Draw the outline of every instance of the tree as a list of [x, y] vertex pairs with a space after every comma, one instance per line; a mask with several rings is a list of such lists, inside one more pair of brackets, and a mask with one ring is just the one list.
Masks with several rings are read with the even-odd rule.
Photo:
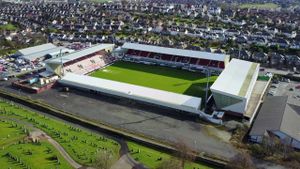
[[242, 153], [239, 153], [232, 158], [231, 158], [226, 167], [228, 169], [254, 169], [256, 168], [252, 160], [250, 155], [249, 154], [245, 152], [240, 152]]
[[194, 160], [195, 156], [193, 154], [193, 150], [182, 141], [178, 141], [176, 145], [175, 146], [176, 151], [177, 149], [177, 153], [176, 155], [178, 158], [180, 162], [180, 165], [182, 169], [184, 168], [186, 162], [189, 162]]
[[170, 158], [172, 159], [167, 159], [162, 161], [158, 166], [156, 169], [182, 169], [180, 163], [180, 161], [179, 160], [175, 158]]
[[99, 151], [96, 157], [96, 159], [94, 163], [94, 167], [97, 169], [109, 169], [113, 163], [113, 157], [111, 153], [107, 151]]

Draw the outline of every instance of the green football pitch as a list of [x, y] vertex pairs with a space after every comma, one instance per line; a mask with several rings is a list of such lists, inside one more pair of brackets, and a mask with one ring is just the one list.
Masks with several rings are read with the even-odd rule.
[[[173, 92], [193, 96], [200, 97], [204, 98], [207, 79], [205, 74], [198, 73], [166, 67], [133, 63], [129, 62], [119, 61], [110, 66], [100, 70], [98, 70], [90, 74], [90, 76], [106, 79], [127, 83], [142, 86]], [[210, 76], [210, 85], [216, 80], [217, 76]]]

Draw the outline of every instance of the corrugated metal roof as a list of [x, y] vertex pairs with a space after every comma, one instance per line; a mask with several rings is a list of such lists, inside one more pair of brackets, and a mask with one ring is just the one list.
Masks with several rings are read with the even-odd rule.
[[300, 107], [299, 105], [295, 105], [288, 103], [287, 102], [286, 108], [284, 112], [283, 118], [282, 121], [280, 128], [281, 131], [285, 133], [291, 137], [292, 137], [297, 140], [300, 141]]
[[172, 48], [162, 47], [158, 46], [148, 45], [133, 43], [126, 43], [121, 47], [124, 49], [130, 49], [143, 51], [157, 53], [170, 55], [179, 56], [183, 56], [193, 58], [205, 59], [209, 60], [224, 61], [228, 58], [229, 58], [229, 56], [225, 54], [221, 54], [205, 52], [189, 50]]
[[19, 50], [18, 52], [23, 55], [28, 55], [34, 53], [40, 52], [46, 50], [53, 49], [51, 48], [56, 48], [56, 46], [51, 43], [49, 43], [45, 44], [36, 46], [23, 49]]
[[42, 57], [46, 55], [58, 55], [60, 52], [64, 53], [68, 52], [69, 53], [74, 52], [74, 50], [65, 48], [66, 47], [56, 47], [46, 50], [41, 51], [22, 56], [24, 58], [31, 61], [36, 60], [38, 58]]
[[259, 64], [251, 62], [241, 60], [237, 59], [232, 59], [230, 62], [217, 79], [213, 84], [211, 87], [211, 90], [218, 91], [222, 93], [226, 93], [240, 97], [245, 97], [246, 94], [248, 90], [253, 76], [259, 65]]
[[251, 136], [262, 136], [267, 131], [280, 131], [293, 138], [299, 141], [300, 141], [300, 107], [299, 105], [295, 105], [288, 103], [288, 96], [274, 96], [270, 97], [267, 97], [264, 102], [262, 107], [253, 125], [249, 134]]
[[254, 122], [251, 130], [249, 134], [249, 135], [253, 135], [262, 136], [266, 131], [267, 130], [279, 130], [280, 128], [288, 97], [286, 96], [274, 96], [272, 97], [267, 97], [264, 102]]
[[114, 44], [98, 44], [100, 45], [95, 45], [91, 47], [83, 49], [79, 51], [78, 51], [65, 55], [61, 58], [60, 57], [58, 58], [48, 60], [47, 63], [65, 63], [79, 58], [96, 52], [107, 48], [114, 47]]
[[97, 90], [102, 92], [129, 98], [134, 99], [140, 100], [151, 103], [168, 107], [174, 108], [185, 111], [196, 113], [198, 108], [200, 107], [201, 102], [201, 98], [194, 97], [175, 93], [155, 89], [134, 85], [98, 78], [83, 75], [79, 75], [72, 73], [67, 73], [60, 81], [60, 83], [89, 89]]

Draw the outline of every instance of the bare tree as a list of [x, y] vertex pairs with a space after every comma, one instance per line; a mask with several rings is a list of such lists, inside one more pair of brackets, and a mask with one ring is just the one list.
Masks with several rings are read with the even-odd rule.
[[180, 165], [182, 169], [184, 168], [186, 162], [188, 162], [193, 161], [195, 157], [193, 153], [193, 149], [191, 148], [182, 141], [178, 141], [176, 145], [175, 143], [175, 147], [177, 151], [176, 157], [177, 156], [180, 162]]
[[228, 169], [254, 169], [256, 168], [252, 160], [250, 155], [249, 154], [245, 152], [241, 152], [236, 155], [229, 161], [227, 166], [225, 167]]
[[172, 159], [167, 159], [162, 161], [156, 169], [182, 169], [181, 165], [179, 160], [175, 158], [170, 158]]
[[99, 151], [96, 157], [96, 159], [94, 163], [94, 167], [97, 169], [109, 169], [113, 163], [114, 159], [113, 160], [113, 156], [110, 152], [106, 151]]

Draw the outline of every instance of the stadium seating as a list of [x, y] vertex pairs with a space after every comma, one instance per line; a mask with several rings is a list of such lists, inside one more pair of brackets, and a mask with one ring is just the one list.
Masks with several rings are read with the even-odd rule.
[[168, 64], [172, 63], [190, 64], [188, 65], [199, 67], [208, 67], [221, 68], [221, 69], [225, 68], [225, 66], [224, 62], [211, 60], [201, 59], [184, 57], [182, 56], [176, 56], [164, 54], [154, 53], [143, 51], [129, 49], [126, 53], [125, 56], [135, 57], [137, 59], [148, 58], [148, 60], [152, 60], [152, 59], [156, 60], [160, 60], [164, 62], [168, 62]]
[[116, 58], [113, 57], [108, 55], [105, 51], [101, 51], [93, 54], [92, 55], [84, 56], [78, 59], [70, 61], [64, 64], [64, 70], [67, 72], [71, 72], [77, 74], [83, 75], [93, 71], [101, 68], [113, 62]]

